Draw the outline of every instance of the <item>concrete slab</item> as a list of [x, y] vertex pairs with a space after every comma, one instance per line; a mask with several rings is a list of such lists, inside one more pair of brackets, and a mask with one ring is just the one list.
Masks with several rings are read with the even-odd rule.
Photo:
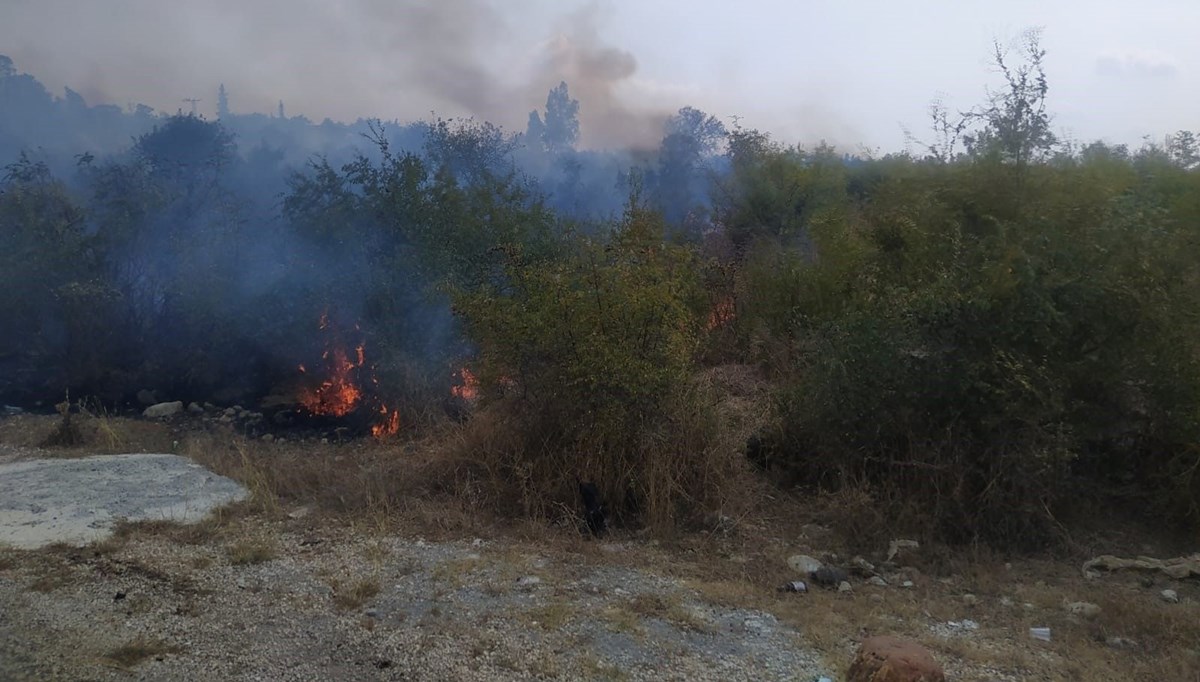
[[215, 508], [247, 498], [249, 492], [235, 481], [216, 474], [187, 458], [168, 454], [98, 455], [75, 459], [46, 459], [21, 461], [0, 465], [0, 543], [23, 549], [32, 549], [59, 542], [79, 546], [108, 537], [118, 520], [169, 520], [186, 523], [199, 521]]

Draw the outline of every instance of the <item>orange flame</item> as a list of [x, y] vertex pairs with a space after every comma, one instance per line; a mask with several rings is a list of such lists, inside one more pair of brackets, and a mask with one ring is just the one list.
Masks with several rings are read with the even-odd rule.
[[382, 421], [371, 427], [372, 435], [376, 438], [382, 438], [394, 435], [399, 432], [400, 420], [400, 416], [398, 411], [390, 411], [386, 405], [382, 405], [379, 411], [383, 418]]
[[[357, 382], [365, 376], [373, 384], [378, 384], [371, 367], [367, 365], [364, 345], [360, 344], [353, 348], [353, 354], [349, 353], [335, 334], [322, 355], [327, 376], [316, 388], [306, 387], [299, 389], [299, 403], [311, 414], [320, 416], [343, 417], [358, 409], [364, 400], [364, 393]], [[400, 417], [398, 412], [379, 402], [374, 402], [382, 419], [371, 427], [372, 435], [378, 438], [393, 435], [399, 431]], [[331, 327], [327, 311], [320, 316], [319, 329], [325, 331]], [[297, 371], [307, 376], [312, 374], [304, 364], [300, 364]]]
[[[339, 417], [345, 416], [355, 409], [362, 397], [362, 392], [354, 382], [351, 373], [361, 365], [350, 362], [342, 348], [336, 347], [331, 351], [327, 351], [323, 354], [330, 371], [330, 376], [314, 389], [302, 389], [299, 399], [302, 405], [312, 414]], [[307, 372], [302, 364], [299, 371]], [[362, 350], [360, 346], [359, 351], [361, 357]], [[332, 351], [332, 361], [330, 357]]]
[[462, 385], [453, 386], [451, 390], [452, 396], [468, 401], [474, 401], [478, 396], [478, 379], [468, 368], [462, 367], [459, 372], [462, 381]]

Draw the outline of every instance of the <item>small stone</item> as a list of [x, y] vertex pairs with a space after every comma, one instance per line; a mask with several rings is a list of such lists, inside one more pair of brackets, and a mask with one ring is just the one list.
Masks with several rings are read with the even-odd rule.
[[945, 682], [945, 672], [926, 648], [913, 641], [890, 636], [875, 636], [864, 641], [846, 675], [847, 682]]
[[369, 608], [364, 611], [364, 615], [369, 618], [379, 618], [379, 611], [374, 608]]
[[884, 602], [884, 595], [877, 593], [871, 593], [868, 598], [874, 602]]
[[223, 412], [224, 416], [228, 417], [232, 419], [237, 415], [239, 410], [233, 407], [229, 407], [231, 408], [226, 408]]
[[1005, 596], [1000, 598], [999, 602], [1001, 606], [1006, 607], [1011, 607], [1014, 605], [1014, 601], [1009, 597]]
[[268, 433], [261, 436], [261, 440], [268, 443], [272, 443], [275, 439], [275, 435]]
[[866, 577], [875, 575], [877, 571], [875, 566], [860, 556], [853, 557], [850, 563], [856, 573], [862, 577]]
[[968, 593], [962, 596], [962, 600], [965, 605], [972, 607], [978, 604], [978, 600], [976, 595]]
[[823, 568], [823, 563], [808, 555], [792, 555], [787, 561], [789, 567], [798, 574], [806, 577], [815, 572]]
[[1088, 602], [1071, 602], [1064, 604], [1064, 608], [1070, 613], [1088, 619], [1093, 618], [1099, 615], [1101, 611], [1100, 605]]
[[885, 579], [879, 576], [873, 576], [867, 580], [868, 584], [879, 587], [887, 587], [888, 583]]
[[1134, 640], [1118, 636], [1112, 636], [1106, 639], [1106, 645], [1111, 648], [1123, 650], [1135, 649], [1138, 648], [1138, 644]]
[[484, 545], [484, 541], [480, 538], [475, 538], [472, 542], [472, 546], [478, 548], [478, 547], [482, 547]]
[[307, 516], [311, 513], [311, 506], [304, 506], [299, 508], [288, 513], [287, 516], [292, 519], [299, 519], [303, 518]]
[[901, 539], [895, 539], [890, 542], [887, 560], [891, 561], [904, 550], [914, 550], [919, 549], [919, 542], [913, 540]]
[[1164, 602], [1174, 604], [1179, 603], [1179, 597], [1176, 591], [1171, 589], [1165, 589], [1160, 592], [1160, 597]]
[[839, 593], [848, 593], [852, 591], [852, 585], [847, 581], [841, 581], [838, 585], [837, 589]]
[[910, 589], [914, 587], [914, 582], [910, 580], [906, 580], [901, 583], [901, 587], [906, 589]]
[[204, 408], [195, 402], [190, 402], [187, 407], [188, 413], [194, 415], [204, 415]]
[[522, 576], [517, 582], [519, 587], [530, 589], [542, 583], [541, 579], [537, 576]]
[[146, 408], [143, 412], [143, 417], [148, 418], [164, 418], [178, 414], [184, 410], [182, 401], [173, 401], [175, 402], [159, 403]]

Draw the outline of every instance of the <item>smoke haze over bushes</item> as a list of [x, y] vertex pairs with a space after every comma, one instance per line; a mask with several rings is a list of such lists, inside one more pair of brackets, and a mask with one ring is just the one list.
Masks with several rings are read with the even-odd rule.
[[124, 406], [145, 388], [174, 399], [253, 404], [267, 396], [299, 395], [309, 368], [328, 366], [330, 341], [344, 342], [365, 387], [411, 420], [442, 405], [465, 366], [477, 370], [480, 407], [514, 433], [475, 454], [497, 480], [554, 501], [570, 500], [572, 467], [594, 479], [621, 518], [668, 523], [723, 498], [731, 451], [708, 413], [712, 402], [688, 380], [714, 359], [757, 367], [774, 385], [772, 416], [756, 438], [759, 463], [774, 476], [825, 490], [860, 489], [896, 511], [895, 519], [932, 537], [1013, 546], [1051, 538], [1063, 512], [1100, 499], [1147, 507], [1186, 524], [1199, 521], [1200, 303], [1200, 144], [1186, 131], [1141, 149], [1060, 141], [1053, 130], [1038, 36], [992, 55], [1003, 83], [962, 115], [935, 107], [933, 130], [912, 140], [921, 152], [862, 159], [827, 145], [794, 147], [687, 106], [668, 115], [625, 107], [616, 90], [637, 72], [636, 60], [592, 35], [587, 16], [544, 52], [533, 85], [494, 78], [461, 45], [482, 40], [501, 16], [465, 0], [444, 5], [467, 19], [379, 2], [358, 19], [440, 27], [440, 31], [402, 36], [441, 58], [403, 66], [429, 96], [480, 114], [507, 107], [527, 87], [542, 91], [520, 134], [478, 118], [316, 124], [300, 116], [239, 113], [239, 89], [220, 89], [217, 118], [90, 105], [72, 90], [57, 98], [7, 57], [0, 60], [0, 400], [28, 406], [60, 399], [66, 390]]

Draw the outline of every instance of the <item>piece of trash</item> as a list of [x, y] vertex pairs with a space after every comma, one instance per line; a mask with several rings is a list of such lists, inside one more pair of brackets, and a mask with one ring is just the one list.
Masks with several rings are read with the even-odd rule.
[[1051, 629], [1048, 627], [1032, 627], [1029, 631], [1031, 637], [1038, 640], [1047, 642], [1051, 641]]
[[832, 678], [822, 676], [817, 679], [816, 682], [833, 682]]
[[803, 593], [808, 591], [807, 585], [802, 581], [794, 581], [787, 583], [780, 588], [780, 591], [787, 592], [792, 592]]

